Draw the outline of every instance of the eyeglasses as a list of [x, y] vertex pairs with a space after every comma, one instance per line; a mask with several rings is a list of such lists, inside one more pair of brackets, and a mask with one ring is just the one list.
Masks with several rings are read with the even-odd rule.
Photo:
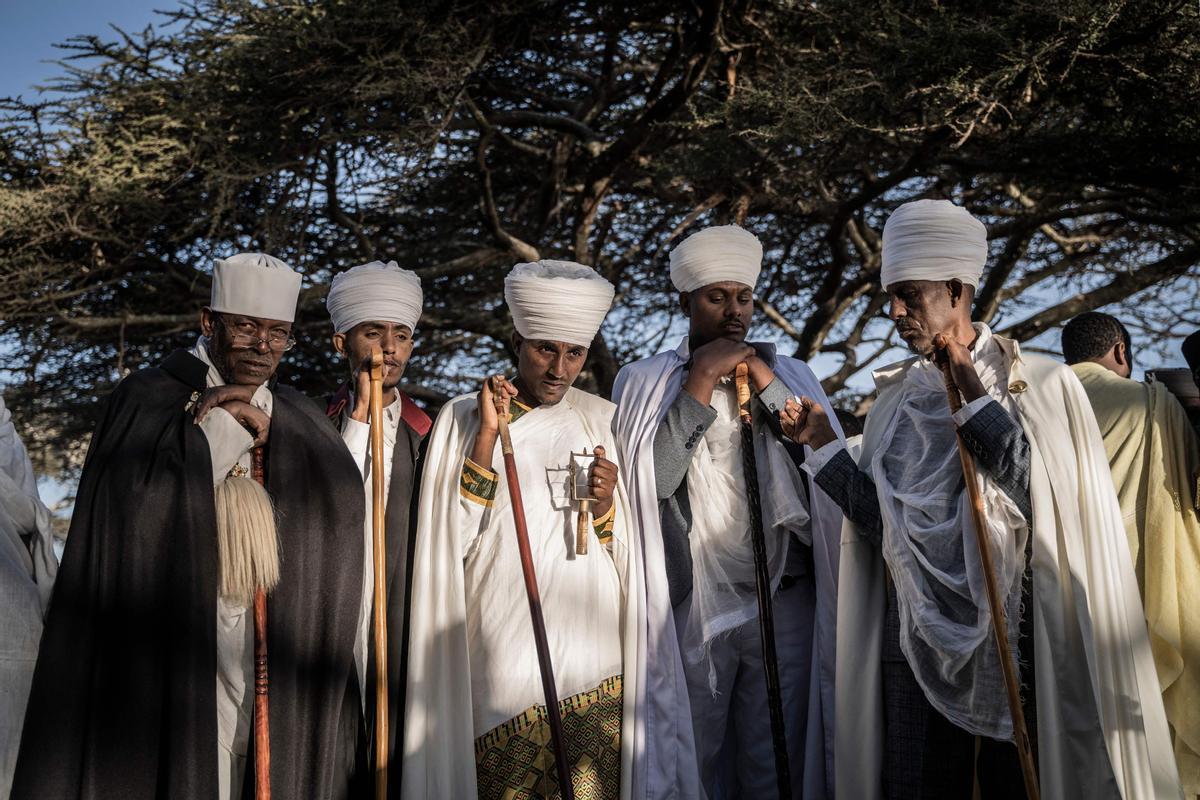
[[286, 352], [295, 346], [296, 340], [290, 333], [278, 329], [269, 331], [266, 337], [258, 336], [258, 327], [255, 323], [243, 320], [231, 322], [222, 317], [221, 322], [229, 334], [231, 345], [236, 348], [243, 349], [257, 348], [261, 343], [265, 343], [271, 351]]

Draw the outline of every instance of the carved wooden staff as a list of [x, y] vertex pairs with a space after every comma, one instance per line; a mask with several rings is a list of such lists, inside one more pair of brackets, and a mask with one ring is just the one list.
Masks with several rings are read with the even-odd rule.
[[386, 800], [389, 760], [389, 717], [387, 657], [386, 556], [384, 531], [385, 517], [385, 485], [383, 411], [382, 394], [383, 384], [383, 355], [380, 347], [374, 346], [370, 358], [370, 392], [369, 403], [372, 464], [372, 485], [373, 601], [374, 605], [373, 628], [375, 679], [375, 800]]
[[[271, 793], [270, 782], [269, 686], [267, 640], [267, 603], [265, 590], [260, 587], [255, 590], [253, 605], [254, 643], [254, 691], [253, 728], [255, 755], [254, 770], [255, 800], [270, 800]], [[264, 449], [260, 445], [252, 450], [252, 478], [265, 488]]]
[[754, 444], [750, 393], [747, 364], [743, 362], [736, 367], [735, 379], [741, 422], [741, 438], [743, 462], [751, 521], [751, 540], [755, 571], [755, 582], [759, 613], [760, 637], [767, 689], [768, 705], [778, 789], [779, 800], [788, 800], [791, 796], [791, 780], [774, 632], [773, 610], [767, 560]]
[[[1020, 697], [1019, 686], [1009, 645], [1005, 611], [998, 592], [987, 533], [984, 504], [979, 488], [975, 463], [959, 434], [956, 439], [974, 525], [988, 603], [991, 613], [992, 629], [1001, 659], [1001, 669], [1014, 730], [1014, 738], [1018, 753], [1028, 800], [1039, 800], [1039, 784]], [[952, 415], [962, 408], [961, 396], [947, 363], [942, 366], [948, 400]]]
[[525, 587], [529, 606], [554, 755], [562, 800], [574, 800], [573, 786], [567, 757], [555, 682], [538, 587], [529, 540], [516, 464], [508, 424], [507, 411], [500, 408], [497, 401], [498, 426]]

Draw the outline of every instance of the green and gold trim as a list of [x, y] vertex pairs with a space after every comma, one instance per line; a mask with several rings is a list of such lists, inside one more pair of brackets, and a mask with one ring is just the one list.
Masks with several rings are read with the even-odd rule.
[[477, 464], [467, 456], [464, 460], [460, 481], [460, 494], [468, 500], [486, 507], [492, 507], [498, 484], [498, 475], [494, 472], [484, 468]]

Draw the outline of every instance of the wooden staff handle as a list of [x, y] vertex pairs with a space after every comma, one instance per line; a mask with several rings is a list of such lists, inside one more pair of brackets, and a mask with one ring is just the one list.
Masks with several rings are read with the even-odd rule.
[[[1038, 800], [1040, 792], [1036, 769], [1021, 702], [1019, 685], [1009, 644], [1005, 610], [999, 595], [987, 534], [985, 509], [977, 478], [977, 472], [973, 457], [966, 447], [960, 435], [955, 435], [973, 519], [988, 603], [991, 613], [992, 629], [1001, 659], [1001, 668], [1014, 729], [1014, 738], [1018, 753], [1028, 800]], [[953, 379], [948, 365], [942, 367], [951, 414], [956, 413], [962, 408], [960, 392]]]
[[524, 581], [530, 612], [540, 673], [551, 736], [551, 741], [562, 800], [573, 800], [574, 796], [569, 763], [567, 759], [561, 716], [539, 592], [524, 512], [518, 473], [509, 430], [507, 412], [498, 409], [498, 426], [505, 466], [505, 470]]
[[588, 531], [591, 521], [591, 500], [581, 500], [577, 519], [576, 542], [576, 555], [583, 556], [588, 554]]
[[376, 345], [372, 350], [370, 360], [370, 395], [369, 399], [372, 485], [373, 624], [375, 683], [375, 800], [386, 800], [389, 762], [389, 717], [387, 647], [387, 614], [385, 525], [386, 521], [383, 410], [383, 353]]
[[740, 362], [735, 369], [735, 382], [737, 401], [742, 422], [751, 423], [751, 393], [749, 384], [748, 367], [747, 362]]
[[[269, 689], [267, 637], [267, 602], [265, 589], [257, 588], [254, 595], [253, 608], [254, 646], [253, 650], [254, 666], [254, 700], [253, 713], [254, 759], [254, 784], [255, 800], [270, 800], [271, 795], [270, 772]], [[262, 446], [252, 449], [252, 478], [265, 488], [264, 450]]]

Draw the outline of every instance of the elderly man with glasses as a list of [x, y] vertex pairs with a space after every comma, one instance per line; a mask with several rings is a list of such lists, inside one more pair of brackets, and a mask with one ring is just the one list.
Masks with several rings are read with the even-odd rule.
[[[12, 797], [249, 798], [255, 777], [255, 644], [266, 644], [269, 674], [270, 787], [276, 799], [346, 797], [356, 755], [341, 745], [361, 712], [346, 690], [352, 675], [363, 561], [363, 504], [344, 501], [363, 492], [359, 471], [335, 429], [315, 404], [274, 378], [283, 353], [295, 345], [291, 330], [302, 276], [277, 259], [263, 254], [240, 254], [215, 263], [211, 303], [201, 311], [201, 336], [191, 351], [175, 351], [160, 366], [131, 374], [114, 390], [92, 439], [35, 672]], [[266, 625], [255, 626], [254, 597], [266, 595]]]

